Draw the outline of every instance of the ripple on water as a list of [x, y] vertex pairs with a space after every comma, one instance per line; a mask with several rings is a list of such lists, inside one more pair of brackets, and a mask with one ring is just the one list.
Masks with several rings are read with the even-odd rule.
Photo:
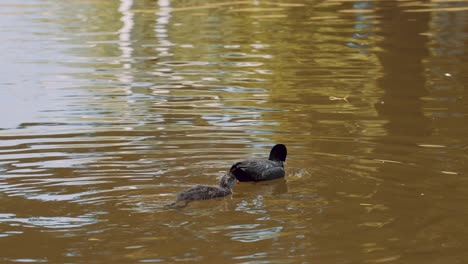
[[277, 227], [261, 228], [257, 229], [253, 229], [234, 231], [230, 232], [226, 234], [224, 234], [232, 239], [232, 240], [242, 242], [256, 242], [258, 241], [270, 239], [280, 236], [280, 234], [283, 229], [283, 227], [279, 226]]
[[[466, 152], [463, 144], [462, 99], [451, 105], [444, 98], [464, 98], [461, 87], [454, 89], [457, 73], [445, 67], [462, 68], [450, 54], [462, 54], [464, 30], [454, 9], [437, 8], [460, 1], [407, 2], [330, 0], [301, 3], [277, 3], [261, 1], [233, 1], [196, 5], [194, 1], [55, 1], [45, 4], [30, 0], [30, 4], [3, 4], [0, 19], [6, 19], [1, 42], [7, 67], [0, 98], [0, 237], [18, 236], [18, 239], [2, 239], [19, 253], [7, 260], [19, 262], [42, 262], [43, 258], [27, 255], [38, 251], [49, 262], [146, 262], [205, 261], [214, 255], [224, 259], [212, 262], [277, 263], [341, 260], [351, 262], [394, 262], [399, 260], [398, 249], [415, 248], [403, 256], [424, 259], [420, 250], [437, 249], [429, 258], [452, 263], [450, 256], [463, 257], [463, 237], [466, 232], [462, 210], [465, 190], [462, 179]], [[182, 210], [168, 210], [163, 204], [173, 201], [178, 191], [196, 184], [217, 184], [217, 179], [235, 160], [254, 157], [264, 157], [274, 142], [283, 140], [292, 145], [285, 181], [237, 185], [231, 198], [195, 202]], [[377, 107], [392, 111], [391, 104], [405, 84], [406, 91], [424, 90], [423, 94], [411, 94], [408, 100], [396, 101], [397, 108], [414, 102], [419, 116], [440, 111], [426, 122], [429, 133], [422, 133], [417, 148], [396, 146], [398, 132], [420, 131], [419, 125], [410, 127], [398, 122], [414, 116], [382, 112]], [[441, 87], [434, 86], [431, 71], [451, 72]], [[393, 28], [395, 15], [411, 26]], [[37, 244], [37, 234], [47, 234], [45, 248]], [[401, 68], [406, 60], [414, 62], [407, 72], [393, 71]], [[392, 77], [396, 73], [414, 77], [403, 81]], [[454, 124], [437, 122], [442, 115], [448, 121], [455, 117]], [[413, 54], [402, 53], [412, 45], [418, 50]], [[413, 12], [431, 12], [429, 16], [413, 16]], [[421, 99], [433, 109], [420, 108]], [[460, 146], [446, 144], [447, 136]], [[432, 101], [435, 91], [442, 100]]]
[[23, 258], [18, 258], [14, 259], [4, 259], [10, 261], [17, 263], [46, 263], [50, 261], [46, 259]]
[[[89, 225], [97, 223], [98, 221], [93, 214], [86, 214], [81, 216], [75, 217], [64, 217], [66, 216], [48, 217], [41, 216], [33, 217], [19, 217], [14, 214], [0, 214], [0, 223], [5, 223], [17, 226], [18, 224], [25, 227], [42, 227], [50, 229], [72, 229]], [[7, 232], [6, 236], [7, 235], [12, 235], [17, 234], [22, 232]]]

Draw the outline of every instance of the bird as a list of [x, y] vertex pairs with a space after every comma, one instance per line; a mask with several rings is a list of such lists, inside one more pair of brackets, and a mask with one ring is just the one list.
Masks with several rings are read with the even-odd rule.
[[206, 200], [215, 198], [220, 197], [224, 197], [233, 193], [232, 188], [237, 181], [234, 175], [228, 172], [221, 177], [218, 186], [210, 185], [197, 185], [193, 187], [184, 190], [177, 195], [175, 202], [169, 204], [170, 207], [177, 208], [181, 208], [187, 206], [190, 202], [198, 200]]
[[237, 162], [230, 168], [229, 173], [234, 175], [239, 182], [260, 181], [271, 180], [283, 177], [285, 176], [284, 165], [285, 160], [286, 162], [287, 151], [287, 147], [283, 144], [276, 144], [271, 150], [268, 160], [264, 159], [251, 159]]

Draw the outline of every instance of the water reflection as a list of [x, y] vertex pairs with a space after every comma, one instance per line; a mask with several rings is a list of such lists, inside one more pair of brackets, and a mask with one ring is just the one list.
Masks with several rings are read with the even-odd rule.
[[261, 240], [274, 238], [278, 236], [282, 229], [282, 227], [271, 227], [273, 228], [257, 229], [252, 231], [252, 230], [235, 231], [225, 234], [228, 236], [232, 237], [233, 240], [243, 242], [252, 242], [261, 241]]
[[[131, 10], [133, 4], [133, 0], [122, 0], [118, 10], [122, 15], [120, 20], [123, 24], [121, 29], [118, 31], [119, 35], [119, 48], [121, 51], [121, 60], [123, 69], [129, 69], [132, 67], [131, 62], [133, 50], [131, 46], [131, 34], [134, 24], [133, 20], [135, 16]], [[123, 83], [132, 84], [133, 80], [132, 76], [124, 71], [123, 70], [119, 76], [119, 82]], [[132, 90], [127, 90], [127, 93], [131, 91]]]
[[[217, 262], [356, 262], [459, 262], [466, 259], [464, 199], [468, 184], [464, 178], [466, 156], [464, 90], [466, 11], [463, 2], [341, 1], [278, 3], [261, 1], [185, 2], [166, 1], [67, 2], [50, 0], [19, 4], [1, 3], [0, 21], [6, 26], [1, 31], [4, 63], [0, 96], [0, 137], [0, 244], [2, 261], [60, 262], [166, 262], [184, 261]], [[167, 210], [164, 205], [173, 200], [176, 192], [196, 184], [214, 184], [234, 161], [264, 156], [274, 143], [285, 143], [291, 153], [286, 166], [287, 177], [276, 181], [235, 185], [233, 197], [193, 203], [183, 210]]]
[[[65, 229], [81, 227], [88, 225], [93, 224], [97, 222], [94, 218], [88, 216], [74, 217], [42, 217], [20, 218], [16, 217], [12, 214], [5, 214], [0, 216], [0, 223], [11, 223], [11, 225], [20, 223], [27, 227], [40, 227], [56, 229]], [[0, 236], [7, 236], [11, 235], [20, 234], [23, 232], [6, 232], [2, 235], [0, 233]]]

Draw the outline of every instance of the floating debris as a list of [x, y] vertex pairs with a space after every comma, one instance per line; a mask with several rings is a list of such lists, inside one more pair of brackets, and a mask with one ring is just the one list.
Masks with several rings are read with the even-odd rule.
[[344, 97], [341, 97], [329, 96], [329, 100], [335, 101], [336, 100], [342, 100], [347, 102], [348, 103], [350, 102], [346, 99], [350, 96], [348, 95]]

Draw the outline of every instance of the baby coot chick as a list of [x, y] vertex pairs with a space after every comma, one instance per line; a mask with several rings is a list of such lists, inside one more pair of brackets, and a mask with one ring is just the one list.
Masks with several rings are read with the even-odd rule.
[[187, 206], [189, 202], [197, 200], [206, 200], [215, 198], [222, 197], [232, 194], [232, 187], [237, 181], [236, 177], [230, 173], [227, 173], [220, 178], [219, 186], [197, 185], [188, 189], [184, 190], [178, 194], [175, 202], [170, 204], [170, 206], [179, 208]]
[[230, 172], [232, 174], [236, 177], [238, 181], [242, 182], [253, 181], [261, 181], [270, 180], [278, 178], [284, 177], [285, 173], [284, 168], [284, 163], [286, 159], [287, 153], [287, 149], [285, 145], [281, 144], [276, 144], [272, 149], [269, 156], [269, 160], [263, 159], [253, 159], [242, 161], [236, 163], [231, 167]]

